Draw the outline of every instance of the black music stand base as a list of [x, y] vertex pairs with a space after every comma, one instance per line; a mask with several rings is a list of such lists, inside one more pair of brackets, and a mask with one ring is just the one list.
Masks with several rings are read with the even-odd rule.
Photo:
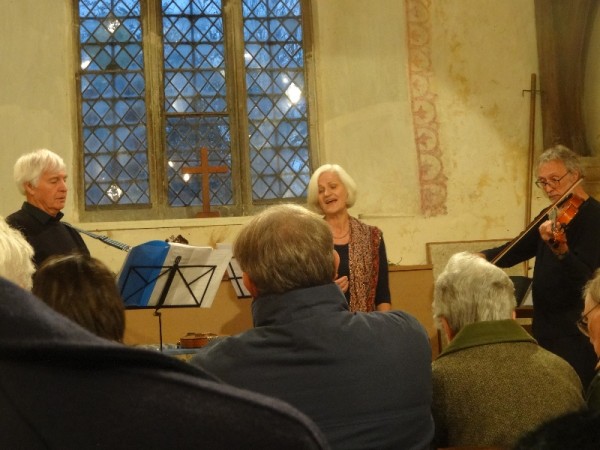
[[163, 352], [163, 343], [162, 324], [162, 313], [157, 309], [155, 309], [153, 316], [158, 317], [159, 327], [159, 348], [160, 352]]

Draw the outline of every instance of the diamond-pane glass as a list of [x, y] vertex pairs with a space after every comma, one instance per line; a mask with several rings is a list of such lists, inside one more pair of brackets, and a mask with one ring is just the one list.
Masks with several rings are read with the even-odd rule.
[[[202, 185], [203, 177], [208, 177], [210, 204], [223, 206], [233, 204], [233, 193], [231, 167], [230, 132], [227, 110], [223, 24], [221, 0], [162, 0], [163, 19], [164, 77], [165, 110], [167, 115], [166, 123], [168, 192], [169, 205], [176, 206], [202, 205], [203, 191]], [[207, 148], [209, 157], [209, 166], [219, 166], [227, 168], [227, 173], [193, 174], [183, 174], [183, 167], [200, 167], [200, 150], [203, 146]]]
[[[148, 205], [152, 208], [202, 206], [204, 196], [214, 206], [234, 206], [233, 210], [240, 211], [248, 197], [233, 190], [252, 191], [252, 201], [304, 198], [310, 174], [308, 135], [308, 112], [305, 85], [301, 0], [243, 0], [229, 3], [222, 0], [78, 0], [79, 12], [80, 67], [79, 71], [85, 192], [86, 206]], [[203, 165], [199, 150], [204, 147], [208, 150], [209, 167], [222, 167], [227, 172], [183, 174], [183, 169]], [[167, 204], [153, 204], [150, 193], [165, 188]], [[243, 99], [246, 88], [245, 105], [232, 108], [234, 98]], [[162, 36], [162, 46], [153, 39], [144, 43], [144, 37]], [[149, 163], [157, 158], [164, 160], [163, 168]], [[243, 48], [238, 48], [240, 32], [243, 37]], [[234, 64], [243, 55], [245, 65]], [[231, 124], [241, 124], [240, 129], [231, 130]], [[243, 185], [248, 176], [252, 186]], [[245, 83], [238, 83], [243, 73]], [[156, 105], [156, 111], [146, 111]]]
[[[231, 173], [230, 129], [227, 117], [180, 117], [168, 117], [166, 128], [167, 140], [167, 157], [169, 188], [169, 205], [177, 206], [202, 205], [202, 177], [209, 176], [210, 205], [230, 205], [233, 201], [233, 193]], [[208, 159], [209, 167], [225, 167], [228, 171], [224, 173], [196, 174], [183, 174], [182, 168], [186, 167], [195, 168], [201, 166], [200, 151], [205, 146], [208, 150]]]
[[81, 108], [83, 127], [84, 175], [86, 206], [122, 204], [150, 204], [146, 122], [145, 83], [143, 75], [143, 61], [142, 36], [139, 0], [79, 0], [81, 66]]
[[224, 39], [220, 0], [162, 0], [163, 13], [165, 106], [166, 113], [225, 113], [227, 107], [226, 100]]
[[300, 0], [243, 0], [244, 32], [248, 115], [249, 125], [251, 173], [254, 200], [304, 197], [310, 176], [310, 167], [308, 135], [308, 113], [305, 90], [304, 73], [304, 57], [302, 47], [302, 30]]

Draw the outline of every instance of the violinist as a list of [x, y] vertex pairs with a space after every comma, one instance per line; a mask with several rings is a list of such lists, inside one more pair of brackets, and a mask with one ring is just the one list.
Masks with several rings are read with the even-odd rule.
[[578, 331], [576, 324], [583, 308], [582, 293], [583, 287], [600, 265], [600, 203], [586, 193], [580, 182], [584, 175], [581, 163], [577, 155], [565, 146], [559, 145], [545, 150], [538, 159], [538, 176], [535, 184], [542, 189], [555, 207], [543, 211], [532, 227], [527, 230], [517, 240], [500, 247], [481, 251], [483, 257], [501, 267], [510, 267], [535, 257], [532, 287], [533, 309], [533, 335], [541, 346], [567, 360], [575, 369], [582, 381], [583, 386], [587, 387], [593, 376], [596, 363], [596, 357], [592, 346]]

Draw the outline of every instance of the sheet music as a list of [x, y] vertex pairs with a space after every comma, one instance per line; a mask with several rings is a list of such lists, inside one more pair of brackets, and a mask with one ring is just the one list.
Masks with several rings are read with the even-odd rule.
[[[238, 298], [251, 298], [252, 296], [246, 288], [243, 283], [242, 278], [242, 270], [238, 263], [233, 255], [227, 267], [227, 272], [230, 280]], [[232, 244], [228, 243], [217, 243], [217, 249], [229, 249], [232, 253]]]
[[[232, 258], [231, 250], [225, 249], [213, 249], [209, 247], [198, 247], [175, 243], [169, 243], [170, 248], [163, 264], [165, 266], [172, 266], [178, 256], [182, 257], [179, 263], [181, 275], [176, 273], [163, 306], [198, 306], [196, 301], [201, 302], [200, 306], [207, 308], [211, 307], [230, 259]], [[156, 305], [167, 279], [164, 275], [158, 279], [148, 303], [149, 306]], [[190, 295], [187, 285], [188, 284], [195, 296]]]
[[[133, 248], [125, 262], [118, 277], [118, 285], [127, 307], [197, 306], [209, 308], [212, 304], [232, 255], [230, 248], [213, 249], [209, 247], [198, 247], [182, 244], [151, 241]], [[163, 291], [171, 273], [173, 278], [164, 301], [159, 305]], [[177, 269], [171, 270], [177, 258], [180, 258]]]

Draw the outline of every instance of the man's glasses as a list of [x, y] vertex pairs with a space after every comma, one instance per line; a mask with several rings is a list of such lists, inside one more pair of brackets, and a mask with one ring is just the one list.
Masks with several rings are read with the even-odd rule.
[[587, 313], [579, 318], [576, 323], [579, 330], [585, 335], [589, 337], [588, 316], [590, 313], [592, 311], [599, 306], [600, 306], [600, 303], [596, 303]]
[[568, 174], [571, 172], [567, 171], [564, 175], [559, 178], [554, 177], [547, 180], [543, 179], [539, 179], [535, 181], [536, 186], [541, 189], [543, 189], [547, 186], [550, 186], [552, 188], [557, 188], [560, 184], [561, 180]]

